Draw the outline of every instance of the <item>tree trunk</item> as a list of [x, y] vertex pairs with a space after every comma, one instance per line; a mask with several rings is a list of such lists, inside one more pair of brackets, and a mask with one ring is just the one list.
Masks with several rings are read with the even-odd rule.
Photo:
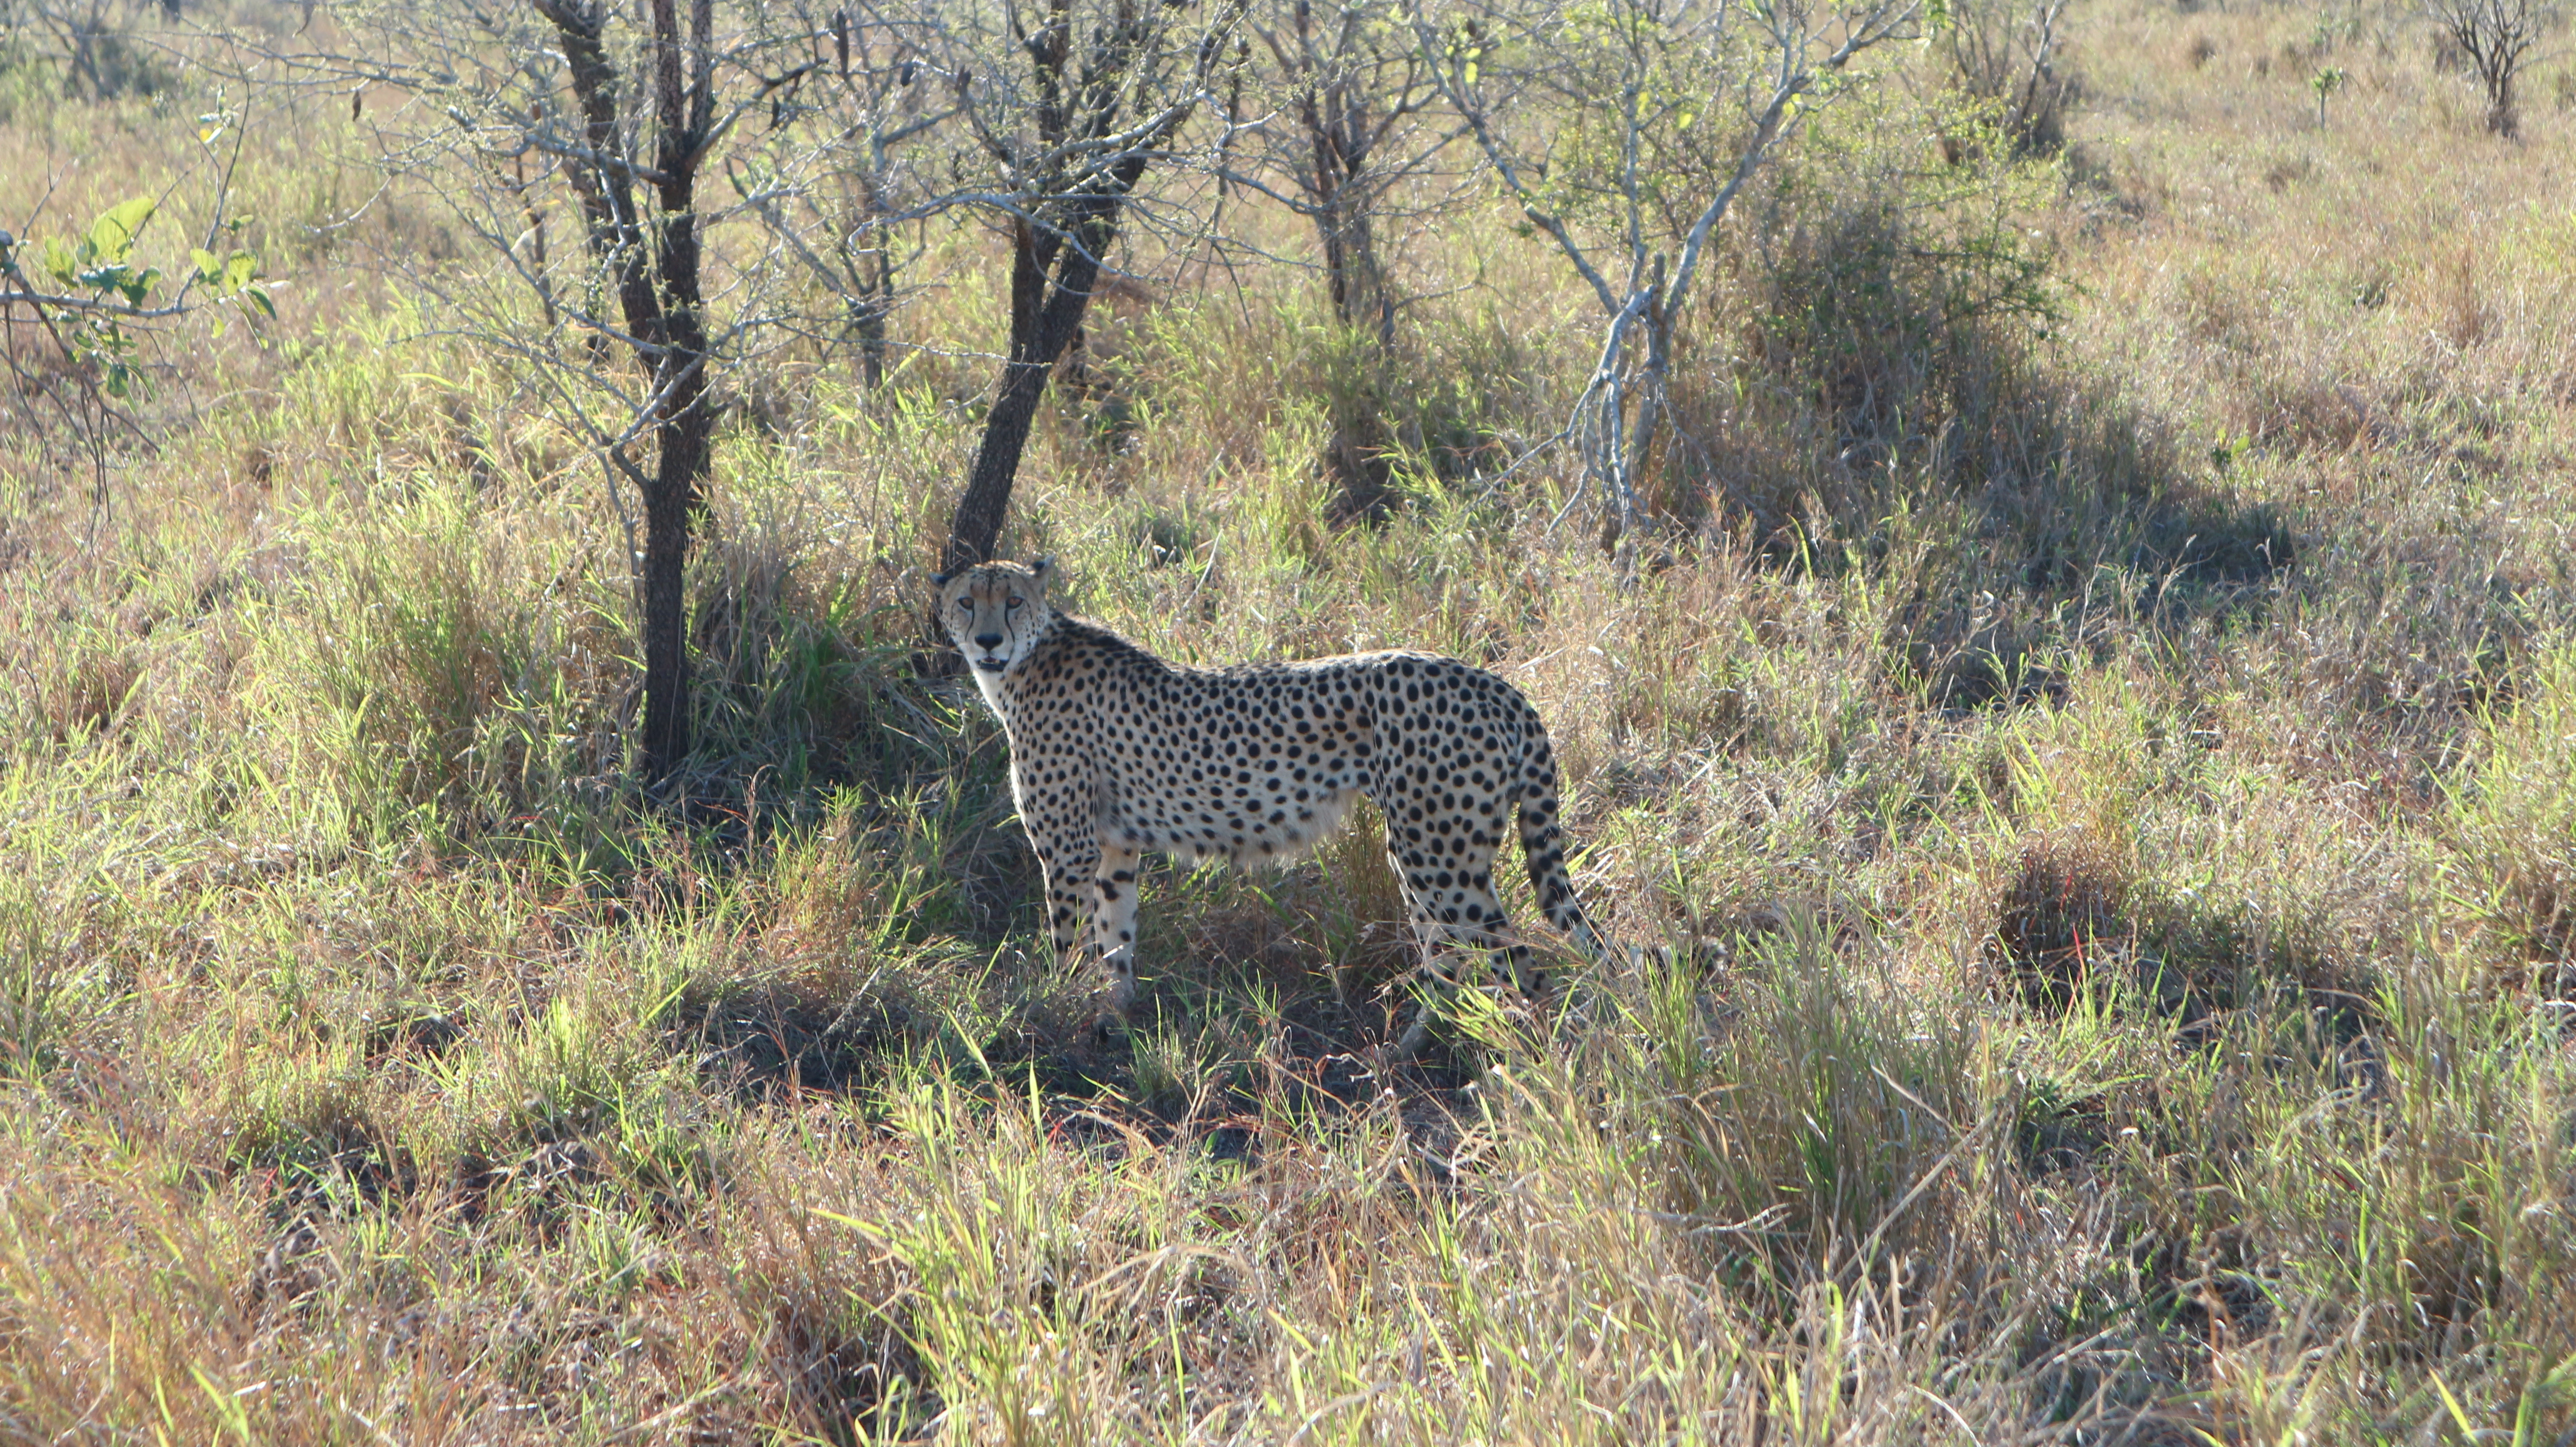
[[1367, 337], [1375, 346], [1348, 359], [1354, 374], [1332, 392], [1330, 433], [1322, 462], [1336, 489], [1325, 510], [1327, 521], [1336, 524], [1383, 522], [1390, 511], [1392, 472], [1376, 388], [1393, 346], [1393, 313], [1375, 252], [1365, 102], [1339, 80], [1307, 91], [1300, 104], [1311, 150], [1310, 191], [1330, 298], [1336, 320], [1354, 342]]
[[2490, 104], [2485, 120], [2486, 127], [2491, 133], [2510, 139], [2519, 134], [2518, 115], [2512, 92], [2514, 77], [2510, 70], [2500, 69], [2486, 77]]
[[[863, 387], [873, 392], [883, 384], [888, 354], [888, 321], [894, 309], [896, 264], [892, 253], [893, 239], [881, 237], [875, 247], [853, 250], [845, 243], [842, 252], [844, 265], [855, 284], [856, 295], [848, 304], [849, 323], [857, 340]], [[883, 214], [875, 188], [863, 186], [861, 207], [867, 215]]]
[[663, 353], [654, 376], [664, 398], [657, 426], [658, 464], [646, 502], [643, 639], [645, 660], [641, 762], [648, 777], [664, 778], [690, 749], [685, 574], [691, 528], [703, 501], [702, 485], [710, 469], [713, 415], [706, 403], [706, 341], [700, 316], [699, 255], [690, 176], [681, 172], [661, 189], [666, 216], [660, 249]]
[[994, 555], [1020, 461], [1055, 361], [1076, 334], [1097, 282], [1101, 258], [1115, 238], [1121, 201], [1145, 168], [1144, 156], [1119, 162], [1106, 193], [1086, 200], [1064, 236], [1051, 235], [1023, 220], [1015, 225], [1012, 293], [1011, 352], [969, 471], [968, 485], [956, 509], [942, 563], [944, 573], [990, 560]]
[[641, 629], [644, 658], [644, 681], [639, 762], [647, 778], [664, 778], [687, 753], [690, 745], [686, 643], [685, 568], [690, 534], [690, 491], [677, 473], [687, 451], [703, 451], [703, 438], [690, 439], [687, 434], [703, 432], [704, 408], [694, 412], [695, 423], [685, 419], [665, 429], [660, 469], [644, 501], [646, 518]]
[[[1637, 326], [1645, 332], [1646, 362], [1632, 374], [1637, 400], [1635, 420], [1618, 440], [1609, 475], [1610, 495], [1605, 501], [1602, 547], [1605, 555], [1613, 559], [1624, 582], [1633, 582], [1635, 536], [1652, 515], [1652, 505], [1638, 495], [1639, 480], [1648, 468], [1663, 419], [1663, 405], [1669, 385], [1670, 352], [1673, 320], [1665, 304], [1665, 261], [1661, 254], [1655, 256], [1646, 294], [1638, 308]], [[1614, 397], [1613, 406], [1625, 405]]]
[[951, 571], [991, 560], [1008, 507], [1018, 466], [1051, 370], [1045, 363], [1031, 364], [1014, 360], [1006, 365], [1001, 389], [987, 415], [966, 488], [956, 510], [942, 568]]
[[1324, 250], [1329, 293], [1337, 319], [1345, 326], [1375, 339], [1382, 351], [1393, 348], [1393, 312], [1374, 244], [1373, 211], [1375, 193], [1363, 174], [1367, 157], [1334, 154], [1329, 164], [1324, 160], [1325, 143], [1317, 138], [1319, 195], [1314, 218]]
[[891, 310], [891, 271], [880, 263], [878, 276], [869, 281], [862, 301], [854, 309], [852, 325], [858, 339], [863, 387], [872, 392], [883, 385], [887, 352], [887, 320]]
[[[659, 218], [648, 246], [629, 170], [612, 162], [575, 165], [569, 174], [580, 197], [592, 254], [613, 266], [620, 309], [648, 371], [653, 399], [654, 470], [643, 486], [646, 526], [639, 625], [645, 668], [637, 762], [647, 779], [665, 778], [690, 750], [685, 572], [690, 533], [710, 463], [713, 417], [706, 405], [707, 341], [701, 317], [701, 255], [693, 193], [700, 144], [714, 123], [710, 63], [711, 0], [691, 0], [691, 45], [684, 50], [675, 0], [652, 0]], [[532, 0], [560, 35], [589, 145], [600, 158], [618, 154], [620, 85], [602, 38], [605, 8], [582, 0]], [[684, 76], [687, 51], [696, 53], [695, 77]]]

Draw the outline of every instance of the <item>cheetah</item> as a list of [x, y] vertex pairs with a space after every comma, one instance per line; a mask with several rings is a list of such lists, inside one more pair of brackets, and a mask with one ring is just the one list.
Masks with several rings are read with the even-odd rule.
[[[1049, 931], [1060, 955], [1077, 950], [1085, 923], [1109, 975], [1111, 1010], [1123, 1018], [1135, 1002], [1134, 945], [1140, 855], [1152, 851], [1191, 861], [1221, 856], [1239, 864], [1291, 860], [1333, 830], [1353, 797], [1372, 799], [1386, 822], [1386, 844], [1426, 966], [1441, 983], [1444, 954], [1481, 949], [1528, 994], [1544, 987], [1494, 891], [1491, 870], [1513, 812], [1539, 909], [1589, 955], [1603, 946], [1572, 891], [1559, 824], [1559, 781], [1547, 733], [1535, 709], [1513, 685], [1489, 671], [1431, 653], [1396, 651], [1209, 669], [1170, 663], [1109, 629], [1055, 608], [1049, 597], [1060, 571], [1045, 557], [1026, 565], [991, 563], [934, 578], [941, 617], [1008, 738], [1014, 801], [1043, 869]], [[1426, 1041], [1427, 1011], [1417, 1016], [1397, 1050], [1409, 1057]]]

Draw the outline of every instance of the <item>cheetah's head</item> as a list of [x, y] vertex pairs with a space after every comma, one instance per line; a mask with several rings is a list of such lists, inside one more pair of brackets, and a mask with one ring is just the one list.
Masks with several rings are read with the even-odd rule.
[[934, 577], [941, 614], [956, 645], [976, 670], [1000, 674], [1023, 660], [1054, 619], [1046, 591], [1057, 575], [1051, 558], [1041, 557], [1025, 566], [1007, 562], [989, 563]]

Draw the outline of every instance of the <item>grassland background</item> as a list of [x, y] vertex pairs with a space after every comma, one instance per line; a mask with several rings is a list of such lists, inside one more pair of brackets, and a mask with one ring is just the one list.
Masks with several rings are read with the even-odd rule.
[[[2576, 1416], [2576, 615], [2566, 540], [2576, 520], [2576, 79], [2544, 60], [2511, 141], [2399, 10], [2082, 2], [2067, 24], [2081, 92], [2060, 157], [1939, 167], [1928, 60], [1817, 126], [1730, 223], [1722, 279], [1693, 318], [1655, 566], [1625, 589], [1545, 467], [1490, 486], [1475, 468], [1554, 428], [1592, 351], [1585, 294], [1482, 201], [1403, 229], [1401, 385], [1354, 362], [1310, 272], [1140, 254], [1147, 292], [1095, 327], [1105, 382], [1059, 399], [1022, 472], [1011, 543], [1063, 559], [1074, 606], [1192, 662], [1424, 646], [1495, 666], [1537, 700], [1565, 755], [1578, 888], [1612, 934], [1677, 945], [1669, 961], [1573, 962], [1543, 1046], [1471, 996], [1443, 1060], [1378, 1077], [1366, 1061], [1406, 999], [1392, 888], [1366, 836], [1280, 875], [1157, 872], [1145, 888], [1145, 1016], [1123, 1040], [1093, 1037], [1094, 982], [1040, 950], [998, 729], [954, 684], [919, 675], [915, 590], [952, 505], [1001, 319], [988, 237], [941, 237], [894, 385], [864, 395], [848, 362], [781, 353], [739, 397], [694, 566], [700, 751], [676, 795], [646, 797], [617, 768], [634, 672], [622, 535], [596, 466], [511, 376], [453, 339], [386, 263], [473, 265], [428, 196], [375, 190], [341, 108], [250, 107], [238, 188], [282, 315], [156, 353], [155, 435], [96, 491], [18, 433], [0, 452], [0, 1437], [15, 1441], [1600, 1441], [2570, 1441]], [[22, 66], [0, 99], [0, 216], [56, 230], [195, 170], [205, 81], [182, 66], [160, 96], [70, 105]], [[1416, 454], [1407, 504], [1383, 529], [1327, 529], [1315, 465], [1333, 388], [1378, 387]], [[1298, 223], [1248, 210], [1244, 235], [1293, 254]], [[1998, 277], [2054, 316], [1988, 305]], [[2320, 119], [2310, 74], [2348, 72]]]

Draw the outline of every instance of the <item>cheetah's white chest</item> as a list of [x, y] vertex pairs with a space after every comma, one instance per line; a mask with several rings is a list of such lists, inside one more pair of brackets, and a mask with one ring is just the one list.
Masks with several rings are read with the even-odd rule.
[[975, 668], [970, 665], [969, 669], [979, 690], [991, 711], [1007, 726], [1011, 720], [1003, 683], [1004, 674]]

